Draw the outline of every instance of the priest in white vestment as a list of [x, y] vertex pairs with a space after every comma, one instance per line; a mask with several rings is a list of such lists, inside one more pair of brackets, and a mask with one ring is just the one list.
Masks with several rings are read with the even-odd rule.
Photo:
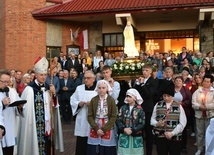
[[[16, 121], [16, 116], [21, 116], [22, 114], [22, 106], [24, 105], [20, 105], [18, 106], [13, 107], [5, 106], [5, 107], [3, 111], [4, 120], [5, 130], [7, 131], [1, 142], [3, 150], [3, 153], [7, 155], [13, 155], [14, 151], [14, 146], [17, 145], [16, 142], [16, 126], [19, 126]], [[10, 103], [12, 103], [16, 101], [21, 100], [15, 88], [11, 87], [8, 87], [9, 91], [8, 94], [10, 99]]]
[[70, 99], [71, 109], [72, 107], [73, 116], [77, 115], [76, 116], [75, 126], [74, 135], [77, 136], [76, 147], [76, 155], [86, 155], [87, 153], [87, 140], [89, 133], [90, 126], [87, 120], [88, 111], [88, 107], [90, 103], [91, 98], [92, 98], [97, 95], [97, 92], [95, 90], [96, 85], [95, 80], [95, 76], [93, 72], [91, 71], [86, 71], [84, 75], [84, 84], [81, 85], [76, 88], [76, 90]]
[[[6, 93], [4, 91], [5, 87], [7, 87], [10, 82], [10, 72], [8, 70], [2, 69], [0, 71], [0, 102], [1, 100], [0, 105], [0, 141], [2, 141], [2, 139], [6, 132], [4, 123], [3, 110], [4, 108], [10, 104], [10, 98], [7, 93], [7, 96]], [[0, 143], [0, 155], [3, 155], [2, 148], [2, 143]]]

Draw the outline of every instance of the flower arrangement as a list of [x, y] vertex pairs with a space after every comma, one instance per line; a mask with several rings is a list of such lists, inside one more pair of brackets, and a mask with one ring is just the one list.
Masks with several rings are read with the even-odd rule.
[[118, 62], [114, 63], [111, 67], [113, 75], [131, 75], [142, 74], [142, 66], [143, 66], [147, 63], [143, 62], [139, 62], [136, 61], [132, 62]]

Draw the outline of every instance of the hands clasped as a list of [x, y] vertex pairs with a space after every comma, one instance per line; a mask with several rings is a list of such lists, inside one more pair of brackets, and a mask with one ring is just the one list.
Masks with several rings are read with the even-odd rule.
[[199, 109], [203, 111], [206, 111], [207, 109], [206, 105], [200, 105]]
[[89, 106], [90, 104], [90, 102], [89, 101], [85, 102], [87, 101], [80, 101], [79, 104], [80, 108], [81, 107], [85, 105]]
[[97, 135], [100, 137], [104, 135], [104, 132], [100, 129], [97, 130]]
[[130, 128], [124, 128], [124, 133], [128, 134], [126, 135], [131, 135], [132, 133], [132, 129]]
[[166, 138], [170, 140], [172, 138], [173, 134], [170, 132], [165, 132], [164, 134]]

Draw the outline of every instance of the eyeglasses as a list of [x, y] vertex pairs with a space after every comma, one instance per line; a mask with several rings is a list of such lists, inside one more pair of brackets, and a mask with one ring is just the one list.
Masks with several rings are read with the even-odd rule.
[[94, 77], [84, 77], [84, 80], [88, 80]]
[[9, 81], [4, 81], [0, 80], [0, 82], [1, 82], [5, 84], [9, 84], [11, 82]]

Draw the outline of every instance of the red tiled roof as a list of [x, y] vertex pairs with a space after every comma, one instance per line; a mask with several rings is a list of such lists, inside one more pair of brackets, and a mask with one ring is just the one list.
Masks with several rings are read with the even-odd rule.
[[62, 4], [62, 0], [46, 0], [46, 2], [58, 3]]
[[66, 2], [62, 4], [58, 4], [41, 9], [33, 12], [33, 16], [41, 16], [62, 15], [75, 15], [95, 13], [116, 12], [138, 11], [144, 10], [163, 9], [184, 8], [200, 7], [207, 6], [214, 6], [214, 0], [72, 0]]

